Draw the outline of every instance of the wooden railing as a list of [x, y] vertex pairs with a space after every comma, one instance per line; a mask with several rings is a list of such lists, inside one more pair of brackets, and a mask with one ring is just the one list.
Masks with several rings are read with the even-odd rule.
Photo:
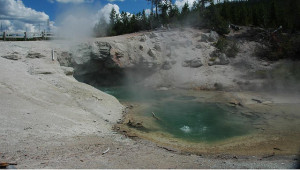
[[55, 33], [49, 32], [1, 32], [0, 35], [0, 40], [7, 41], [19, 41], [36, 40], [47, 40], [54, 39], [56, 38], [54, 34]]

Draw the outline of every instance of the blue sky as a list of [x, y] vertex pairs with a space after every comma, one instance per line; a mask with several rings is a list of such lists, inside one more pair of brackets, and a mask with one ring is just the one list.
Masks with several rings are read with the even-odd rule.
[[94, 8], [96, 8], [100, 9], [104, 6], [109, 3], [118, 5], [120, 7], [120, 11], [124, 11], [132, 13], [136, 13], [141, 11], [144, 9], [150, 8], [150, 3], [145, 0], [134, 0], [114, 1], [111, 2], [107, 0], [95, 0], [92, 2], [89, 1], [81, 3], [63, 3], [57, 2], [54, 0], [52, 2], [52, 4], [50, 0], [23, 0], [24, 5], [33, 9], [37, 11], [45, 12], [50, 18], [50, 20], [55, 20], [57, 15], [67, 8], [71, 6], [83, 5], [86, 6], [93, 8], [94, 10], [98, 10]]
[[[0, 15], [1, 31], [24, 32], [22, 31], [35, 32], [43, 30], [47, 27], [47, 20], [50, 19], [50, 26], [51, 30], [55, 30], [65, 23], [78, 23], [78, 21], [82, 21], [81, 25], [76, 25], [79, 27], [88, 25], [91, 29], [102, 17], [109, 23], [109, 14], [112, 8], [116, 9], [117, 13], [123, 11], [133, 14], [140, 12], [144, 9], [149, 12], [151, 6], [150, 2], [143, 0], [0, 0]], [[172, 0], [179, 8], [183, 6], [186, 1], [191, 5], [195, 0]]]

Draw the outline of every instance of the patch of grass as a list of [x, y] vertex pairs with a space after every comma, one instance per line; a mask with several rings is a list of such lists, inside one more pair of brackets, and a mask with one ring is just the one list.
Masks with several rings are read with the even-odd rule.
[[220, 38], [219, 39], [215, 45], [215, 46], [221, 53], [225, 53], [227, 56], [232, 58], [236, 56], [239, 51], [239, 49], [236, 42], [233, 40], [227, 40], [226, 38], [222, 37]]
[[208, 60], [214, 62], [216, 59], [216, 57], [212, 57]]
[[227, 56], [233, 58], [238, 54], [239, 50], [239, 49], [236, 42], [232, 41], [231, 42], [225, 53]]
[[215, 45], [215, 46], [220, 52], [225, 53], [226, 49], [227, 48], [229, 43], [228, 42], [226, 39], [227, 38], [222, 37], [220, 38], [219, 39]]

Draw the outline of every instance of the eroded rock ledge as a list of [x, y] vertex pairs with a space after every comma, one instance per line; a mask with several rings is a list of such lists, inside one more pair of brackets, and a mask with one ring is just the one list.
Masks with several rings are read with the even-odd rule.
[[219, 35], [215, 32], [207, 30], [184, 29], [182, 30], [156, 31], [112, 37], [94, 39], [76, 46], [70, 51], [61, 53], [58, 58], [62, 66], [71, 66], [75, 68], [74, 75], [78, 80], [89, 84], [98, 85], [120, 85], [128, 82], [156, 88], [164, 87], [173, 88], [171, 87], [192, 89], [193, 88], [198, 89], [221, 89], [235, 90], [246, 87], [260, 86], [260, 80], [254, 80], [250, 82], [247, 74], [258, 70], [271, 68], [271, 65], [263, 65], [261, 61], [252, 56], [257, 43], [249, 41], [238, 41], [238, 45], [240, 50], [235, 58], [229, 58], [223, 53], [218, 52], [214, 45], [219, 40]]

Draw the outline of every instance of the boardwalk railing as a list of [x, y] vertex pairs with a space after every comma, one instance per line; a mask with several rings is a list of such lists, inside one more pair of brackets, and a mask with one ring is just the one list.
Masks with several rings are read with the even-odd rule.
[[0, 32], [0, 40], [7, 41], [18, 41], [35, 40], [47, 40], [54, 39], [56, 38], [54, 34], [55, 33], [49, 32]]

